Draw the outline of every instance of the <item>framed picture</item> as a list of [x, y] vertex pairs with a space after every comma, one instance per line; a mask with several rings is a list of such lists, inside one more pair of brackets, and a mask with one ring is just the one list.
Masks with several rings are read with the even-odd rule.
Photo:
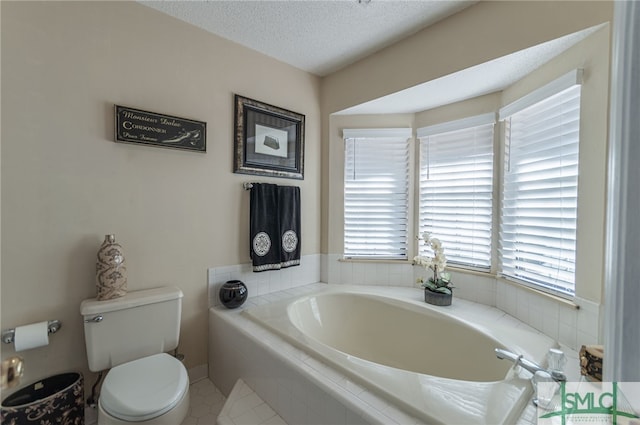
[[235, 137], [234, 150], [235, 156], [234, 173], [298, 179], [304, 179], [304, 139], [305, 115], [283, 109], [235, 94]]
[[206, 153], [206, 122], [199, 121], [161, 114], [118, 105], [115, 105], [115, 141], [119, 142], [149, 145], [169, 148], [189, 150]]

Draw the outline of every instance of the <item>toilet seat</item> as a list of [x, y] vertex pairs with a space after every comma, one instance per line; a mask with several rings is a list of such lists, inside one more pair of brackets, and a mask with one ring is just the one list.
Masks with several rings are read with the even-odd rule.
[[114, 417], [124, 421], [137, 422], [153, 419], [167, 412], [173, 408], [181, 401], [188, 389], [188, 377], [186, 369], [180, 361], [165, 353], [161, 353], [122, 364], [111, 369], [108, 373], [103, 384], [99, 401], [105, 412]]

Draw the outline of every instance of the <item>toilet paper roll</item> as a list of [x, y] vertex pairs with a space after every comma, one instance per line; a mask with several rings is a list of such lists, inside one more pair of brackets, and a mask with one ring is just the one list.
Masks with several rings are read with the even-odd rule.
[[22, 326], [15, 327], [14, 343], [16, 352], [35, 348], [48, 345], [49, 341], [48, 336], [48, 321]]

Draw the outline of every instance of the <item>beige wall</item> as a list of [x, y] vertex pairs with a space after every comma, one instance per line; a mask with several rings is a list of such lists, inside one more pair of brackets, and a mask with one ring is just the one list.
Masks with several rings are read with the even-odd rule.
[[416, 128], [420, 128], [474, 116], [488, 113], [492, 113], [498, 110], [500, 106], [501, 96], [501, 92], [497, 92], [455, 103], [424, 111], [415, 114], [415, 122]]
[[[576, 296], [600, 303], [603, 298], [604, 241], [608, 118], [608, 101], [610, 46], [610, 28], [606, 24], [601, 29], [508, 88], [501, 92], [418, 113], [402, 115], [372, 115], [368, 116], [332, 115], [329, 121], [329, 170], [322, 178], [328, 181], [327, 203], [328, 213], [326, 236], [329, 254], [338, 254], [342, 252], [343, 242], [343, 141], [341, 135], [341, 128], [400, 126], [404, 123], [414, 122], [416, 128], [494, 111], [576, 68], [585, 69], [582, 91], [582, 108], [579, 185], [576, 274]], [[495, 233], [499, 222], [494, 219]]]
[[[63, 321], [62, 331], [51, 337], [49, 346], [20, 353], [27, 360], [25, 382], [68, 369], [87, 370], [79, 305], [82, 299], [94, 296], [95, 254], [106, 233], [114, 233], [126, 252], [130, 290], [166, 285], [178, 285], [184, 292], [180, 351], [186, 355], [187, 368], [207, 363], [207, 267], [248, 263], [248, 193], [242, 189], [242, 181], [264, 181], [301, 186], [303, 205], [302, 255], [320, 253], [320, 141], [319, 78], [222, 39], [134, 2], [2, 2], [2, 193], [2, 329], [53, 318]], [[233, 97], [234, 92], [307, 115], [305, 181], [261, 178], [233, 173]], [[114, 103], [207, 122], [207, 154], [113, 142]], [[1, 345], [3, 359], [13, 353], [13, 346]]]
[[613, 11], [613, 2], [605, 1], [482, 1], [354, 64], [330, 75], [323, 80], [323, 112], [331, 113], [438, 78], [469, 67], [611, 20]]
[[[446, 119], [450, 112], [393, 116], [382, 119], [330, 117], [332, 113], [611, 19], [611, 2], [482, 2], [322, 80], [283, 64], [133, 2], [0, 2], [2, 39], [2, 112], [1, 189], [2, 218], [1, 328], [54, 318], [62, 320], [65, 326], [48, 347], [23, 352], [28, 367], [26, 381], [68, 369], [87, 369], [78, 307], [81, 300], [94, 295], [95, 253], [106, 233], [115, 233], [127, 253], [130, 290], [175, 283], [185, 291], [181, 348], [189, 368], [206, 362], [206, 268], [248, 262], [247, 238], [248, 198], [240, 183], [258, 178], [232, 173], [233, 147], [233, 92], [306, 114], [305, 181], [259, 179], [303, 187], [303, 254], [330, 253], [341, 251], [341, 207], [342, 144], [339, 130], [345, 127], [422, 125]], [[113, 143], [113, 107], [114, 103], [208, 122], [207, 154]], [[580, 52], [505, 92], [503, 102], [580, 61], [596, 73], [585, 77], [598, 101], [584, 105], [587, 114], [598, 118], [584, 130], [593, 133], [591, 147], [580, 160], [596, 165], [597, 172], [580, 174], [580, 195], [592, 205], [600, 201], [605, 178], [599, 173], [604, 166], [606, 134], [602, 115], [607, 106], [608, 82], [602, 73], [608, 68], [608, 38], [595, 41], [602, 50], [596, 61]], [[601, 208], [596, 208], [581, 220], [579, 255], [602, 243]], [[582, 297], [600, 300], [601, 261], [584, 266], [600, 254], [596, 249], [582, 259], [578, 279], [594, 279]], [[11, 346], [2, 345], [2, 359], [13, 353]], [[584, 223], [599, 223], [593, 233]]]

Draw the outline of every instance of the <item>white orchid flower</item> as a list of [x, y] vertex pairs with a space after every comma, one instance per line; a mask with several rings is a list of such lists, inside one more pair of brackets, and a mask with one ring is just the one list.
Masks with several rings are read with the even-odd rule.
[[[427, 246], [430, 247], [433, 252], [433, 256], [418, 256], [414, 257], [414, 264], [422, 266], [426, 269], [430, 269], [434, 271], [433, 278], [429, 278], [429, 281], [438, 282], [441, 278], [442, 274], [446, 267], [447, 262], [442, 243], [438, 238], [434, 238], [430, 232], [426, 231], [422, 233], [422, 238]], [[448, 282], [448, 278], [443, 280]]]

